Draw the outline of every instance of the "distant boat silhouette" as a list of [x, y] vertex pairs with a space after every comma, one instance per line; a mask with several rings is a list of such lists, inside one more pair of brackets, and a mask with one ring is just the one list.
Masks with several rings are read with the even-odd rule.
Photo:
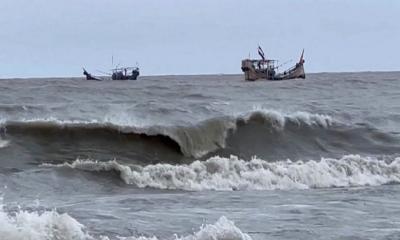
[[[111, 76], [111, 80], [136, 80], [140, 73], [138, 67], [122, 67], [118, 68], [111, 69], [112, 73], [108, 75]], [[86, 80], [94, 80], [98, 81], [107, 80], [107, 78], [95, 76], [90, 73], [84, 68], [83, 69], [83, 75], [87, 76], [86, 77]]]

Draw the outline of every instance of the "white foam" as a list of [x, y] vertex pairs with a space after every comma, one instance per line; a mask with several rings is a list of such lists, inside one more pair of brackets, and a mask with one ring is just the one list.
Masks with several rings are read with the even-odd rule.
[[141, 188], [149, 187], [163, 189], [176, 189], [196, 191], [205, 190], [260, 190], [293, 189], [323, 188], [336, 187], [371, 186], [392, 183], [400, 183], [400, 158], [396, 158], [390, 163], [370, 157], [362, 157], [358, 155], [347, 155], [339, 159], [323, 158], [319, 161], [289, 161], [269, 162], [256, 158], [246, 161], [239, 159], [235, 156], [225, 158], [216, 156], [204, 161], [196, 161], [188, 165], [155, 164], [143, 167], [134, 165], [130, 166], [121, 164], [115, 160], [104, 162], [78, 159], [74, 162], [47, 166], [66, 167], [90, 171], [108, 171], [115, 170], [119, 172], [122, 180], [128, 184], [133, 184]]
[[[175, 240], [250, 240], [252, 239], [248, 234], [244, 233], [237, 227], [236, 227], [234, 223], [222, 215], [217, 222], [213, 224], [209, 224], [201, 226], [199, 231], [196, 232], [191, 235], [178, 237], [179, 236], [175, 236]], [[160, 240], [156, 237], [147, 237], [141, 236], [139, 237], [119, 237], [120, 240]], [[109, 237], [103, 237], [102, 240], [109, 240]]]
[[67, 214], [60, 214], [55, 211], [46, 211], [42, 213], [19, 210], [19, 211], [10, 215], [5, 212], [1, 206], [0, 215], [0, 239], [5, 240], [48, 240], [52, 239], [63, 240], [82, 240], [91, 239], [89, 235], [85, 233], [83, 225]]
[[186, 240], [251, 240], [251, 238], [248, 234], [244, 233], [238, 228], [236, 227], [234, 223], [226, 218], [227, 217], [222, 216], [215, 224], [209, 224], [201, 227], [200, 231], [197, 232], [192, 235], [184, 237], [177, 239]]
[[[107, 236], [102, 236], [96, 237], [91, 235], [85, 230], [85, 226], [80, 223], [66, 213], [60, 214], [53, 210], [40, 213], [33, 211], [18, 210], [16, 213], [8, 213], [4, 211], [4, 206], [0, 206], [0, 239], [3, 240], [86, 240], [107, 240], [114, 239]], [[232, 221], [223, 216], [214, 224], [208, 224], [200, 227], [200, 230], [190, 235], [179, 237], [175, 235], [175, 240], [251, 240], [251, 237], [236, 227]], [[120, 236], [115, 239], [122, 240], [160, 240], [156, 237], [134, 236], [124, 237]]]
[[271, 109], [256, 108], [251, 111], [247, 113], [239, 115], [239, 118], [243, 118], [246, 122], [253, 118], [257, 116], [264, 118], [264, 120], [271, 122], [272, 126], [282, 130], [289, 121], [298, 125], [318, 126], [326, 128], [332, 125], [335, 121], [331, 116], [323, 114], [317, 114], [299, 111], [288, 113]]

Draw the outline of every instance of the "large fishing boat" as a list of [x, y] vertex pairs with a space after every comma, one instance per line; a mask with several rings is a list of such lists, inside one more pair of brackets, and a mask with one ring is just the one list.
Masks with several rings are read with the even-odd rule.
[[299, 61], [292, 67], [280, 73], [277, 72], [279, 66], [277, 66], [278, 61], [276, 60], [266, 59], [265, 55], [261, 47], [259, 45], [258, 49], [258, 53], [262, 59], [246, 59], [242, 60], [242, 64], [241, 68], [245, 75], [245, 80], [254, 81], [259, 79], [274, 80], [284, 80], [300, 78], [305, 79], [304, 62], [304, 48]]

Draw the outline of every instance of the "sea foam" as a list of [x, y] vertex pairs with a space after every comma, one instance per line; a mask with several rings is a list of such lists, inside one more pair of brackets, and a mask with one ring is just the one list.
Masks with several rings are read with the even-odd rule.
[[0, 239], [5, 240], [50, 240], [54, 239], [61, 240], [81, 240], [92, 239], [84, 230], [84, 226], [66, 213], [60, 214], [55, 211], [47, 211], [42, 213], [19, 210], [18, 212], [10, 214], [6, 213], [2, 208], [0, 211]]
[[205, 161], [196, 161], [187, 165], [157, 164], [144, 166], [122, 164], [115, 160], [104, 162], [78, 159], [71, 163], [65, 163], [56, 165], [44, 164], [44, 166], [57, 167], [64, 167], [89, 171], [118, 171], [122, 180], [127, 184], [133, 184], [140, 188], [174, 189], [195, 191], [208, 190], [261, 190], [294, 189], [324, 188], [337, 187], [372, 186], [393, 183], [400, 183], [400, 158], [396, 158], [390, 162], [383, 161], [372, 157], [363, 157], [359, 155], [346, 155], [339, 159], [329, 158], [323, 158], [318, 161], [313, 160], [305, 161], [293, 161], [289, 160], [274, 162], [270, 162], [257, 158], [246, 161], [234, 156], [227, 158], [215, 156]]
[[[66, 213], [61, 214], [54, 210], [42, 212], [19, 210], [13, 213], [8, 213], [4, 210], [4, 206], [0, 207], [0, 239], [5, 240], [115, 240], [162, 240], [155, 236], [151, 237], [139, 236], [119, 236], [115, 237], [103, 236], [91, 236], [85, 226]], [[230, 220], [223, 216], [213, 224], [207, 224], [200, 227], [200, 230], [190, 235], [178, 237], [178, 235], [174, 235], [176, 240], [252, 240], [248, 234], [244, 233]]]

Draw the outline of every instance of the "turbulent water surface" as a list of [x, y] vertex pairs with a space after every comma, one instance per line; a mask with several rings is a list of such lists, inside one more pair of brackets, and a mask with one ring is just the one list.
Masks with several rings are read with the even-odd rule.
[[314, 239], [400, 239], [400, 76], [398, 72], [371, 73], [329, 73], [309, 74], [306, 80], [245, 82], [240, 75], [142, 77], [137, 81], [87, 81], [80, 79], [18, 79], [0, 80], [0, 238], [7, 240], [21, 239], [104, 240], [122, 239], [139, 240], [182, 239], [187, 240]]

